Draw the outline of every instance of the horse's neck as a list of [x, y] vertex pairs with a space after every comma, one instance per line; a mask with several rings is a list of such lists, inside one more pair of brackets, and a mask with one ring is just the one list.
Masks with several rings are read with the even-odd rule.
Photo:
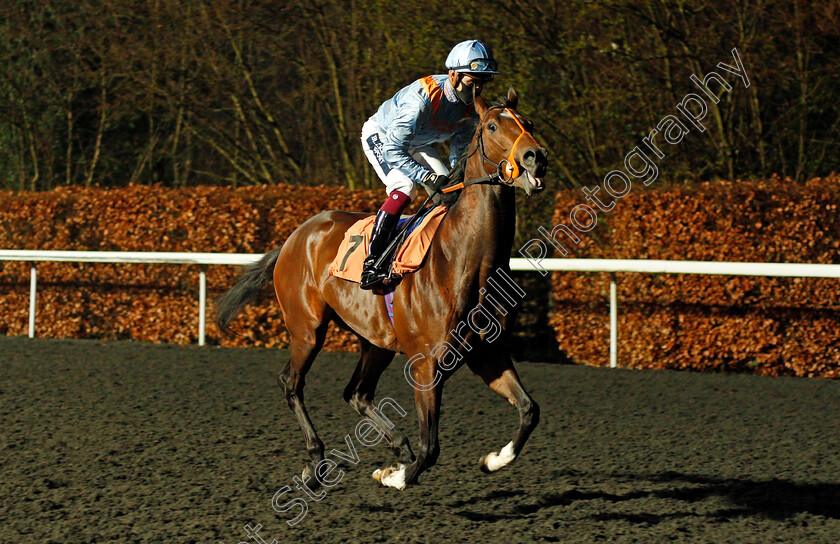
[[[447, 227], [448, 232], [440, 238], [449, 248], [450, 262], [457, 256], [463, 256], [465, 268], [473, 268], [468, 261], [471, 256], [479, 256], [482, 264], [496, 266], [509, 259], [513, 240], [515, 224], [515, 197], [513, 188], [496, 185], [486, 185], [480, 184], [464, 189], [458, 203], [450, 211], [441, 228]], [[467, 164], [464, 180], [468, 180], [486, 176], [479, 164]]]

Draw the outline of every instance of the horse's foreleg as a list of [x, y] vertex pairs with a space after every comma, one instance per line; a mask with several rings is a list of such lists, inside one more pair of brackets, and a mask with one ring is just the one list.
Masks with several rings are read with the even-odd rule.
[[470, 369], [484, 380], [493, 391], [505, 398], [519, 410], [520, 424], [516, 437], [499, 452], [493, 452], [481, 458], [480, 463], [481, 470], [485, 472], [492, 472], [500, 469], [509, 464], [518, 456], [527, 440], [539, 421], [540, 412], [538, 404], [530, 397], [523, 387], [510, 357], [506, 352], [494, 355], [489, 351], [486, 357], [477, 358], [467, 362]]
[[[392, 467], [376, 470], [372, 476], [384, 485], [402, 490], [408, 485], [416, 483], [420, 474], [436, 464], [440, 451], [438, 437], [441, 400], [444, 380], [441, 380], [428, 391], [415, 390], [415, 403], [418, 415], [418, 420], [420, 431], [420, 439], [416, 459], [410, 465], [400, 464], [396, 467]], [[433, 383], [435, 366], [431, 365], [414, 374], [415, 383]]]
[[395, 353], [375, 346], [361, 337], [361, 356], [353, 375], [344, 392], [344, 399], [357, 413], [374, 421], [385, 436], [397, 459], [400, 463], [407, 464], [413, 462], [415, 458], [407, 438], [386, 418], [376, 411], [373, 402], [377, 384], [383, 372], [392, 361]]

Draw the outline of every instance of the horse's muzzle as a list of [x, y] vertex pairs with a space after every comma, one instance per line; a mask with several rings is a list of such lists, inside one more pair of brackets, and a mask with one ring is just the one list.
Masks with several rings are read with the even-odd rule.
[[537, 193], [545, 189], [545, 185], [542, 180], [547, 171], [547, 152], [544, 148], [536, 147], [531, 147], [525, 151], [521, 160], [521, 164], [526, 173], [527, 180], [531, 186], [530, 190], [526, 189], [526, 194]]
[[547, 152], [544, 148], [532, 147], [527, 150], [523, 155], [522, 161], [522, 165], [537, 178], [541, 178], [545, 176], [547, 169]]

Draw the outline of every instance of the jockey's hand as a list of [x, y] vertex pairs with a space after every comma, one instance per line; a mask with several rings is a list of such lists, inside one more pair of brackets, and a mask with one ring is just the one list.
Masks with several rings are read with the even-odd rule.
[[423, 183], [431, 192], [433, 194], [439, 191], [442, 186], [449, 182], [449, 176], [432, 172], [431, 172], [423, 179]]

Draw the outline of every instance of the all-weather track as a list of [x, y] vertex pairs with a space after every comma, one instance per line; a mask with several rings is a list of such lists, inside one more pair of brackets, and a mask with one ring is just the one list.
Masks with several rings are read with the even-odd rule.
[[[517, 364], [523, 382], [541, 406], [542, 420], [521, 455], [510, 467], [489, 475], [479, 471], [478, 458], [510, 442], [518, 425], [517, 412], [464, 367], [446, 385], [441, 423], [441, 454], [438, 464], [404, 492], [382, 487], [370, 477], [373, 471], [394, 461], [385, 443], [366, 448], [353, 436], [358, 417], [341, 397], [357, 358], [351, 354], [321, 353], [308, 377], [305, 401], [327, 447], [347, 451], [345, 436], [350, 434], [360, 461], [342, 464], [343, 479], [318, 502], [294, 487], [306, 460], [302, 436], [275, 380], [286, 358], [286, 351], [0, 337], [0, 465], [0, 543], [252, 543], [243, 526], [262, 526], [258, 534], [267, 542], [526, 542], [784, 542], [837, 543], [840, 536], [840, 381], [593, 368], [532, 363]], [[405, 358], [397, 358], [381, 380], [376, 396], [392, 398], [409, 413], [402, 418], [391, 412], [391, 418], [415, 443], [417, 431], [412, 392], [402, 373]], [[286, 523], [301, 511], [297, 506], [282, 514], [272, 509], [272, 497], [285, 486], [292, 488], [276, 505], [300, 498], [308, 504], [308, 514], [293, 528]]]

